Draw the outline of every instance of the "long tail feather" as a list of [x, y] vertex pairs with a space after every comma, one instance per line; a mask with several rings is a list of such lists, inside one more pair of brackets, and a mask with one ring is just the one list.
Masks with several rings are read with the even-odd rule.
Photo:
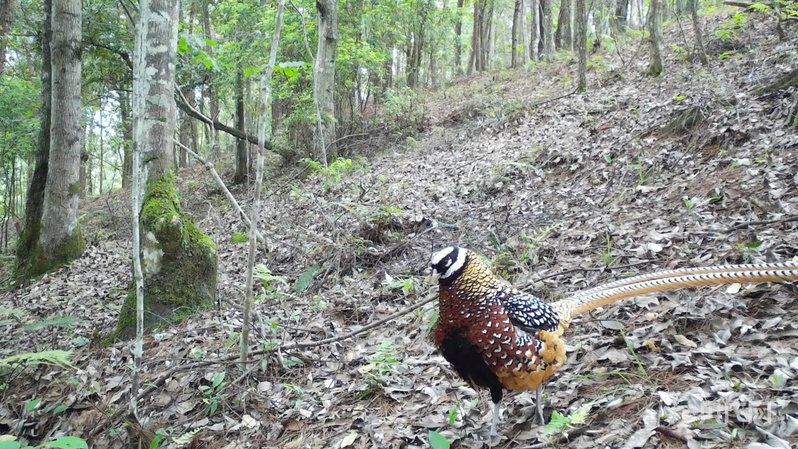
[[725, 265], [717, 265], [706, 267], [696, 267], [666, 270], [644, 274], [618, 280], [585, 290], [579, 291], [567, 299], [572, 300], [595, 295], [598, 292], [616, 288], [627, 285], [656, 279], [671, 278], [695, 274], [702, 274], [728, 272], [763, 271], [766, 270], [794, 270], [798, 269], [798, 261], [794, 262], [774, 263], [745, 264]]
[[[608, 284], [586, 292], [581, 292], [551, 305], [566, 323], [573, 317], [594, 309], [628, 297], [663, 291], [675, 290], [681, 288], [751, 282], [798, 281], [798, 267], [794, 264], [758, 264], [754, 266], [736, 265], [709, 267], [702, 269], [684, 269], [638, 276]], [[686, 274], [674, 275], [674, 273], [683, 273], [687, 270], [698, 270]], [[639, 281], [630, 282], [636, 278], [643, 279]]]

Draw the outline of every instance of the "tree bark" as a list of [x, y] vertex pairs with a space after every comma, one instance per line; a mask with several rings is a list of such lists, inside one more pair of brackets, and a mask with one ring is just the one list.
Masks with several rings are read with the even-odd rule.
[[52, 38], [51, 13], [51, 0], [43, 0], [43, 18], [40, 49], [42, 60], [41, 76], [40, 119], [40, 128], [38, 138], [38, 146], [35, 157], [35, 168], [31, 177], [31, 182], [27, 192], [24, 225], [16, 249], [16, 260], [14, 278], [20, 281], [35, 275], [32, 269], [34, 258], [34, 253], [41, 231], [41, 221], [45, 189], [49, 165], [52, 88], [51, 76], [52, 72], [50, 47]]
[[552, 15], [552, 0], [539, 0], [542, 7], [542, 26], [543, 52], [542, 57], [548, 62], [553, 55], [554, 51]]
[[132, 147], [131, 143], [133, 139], [131, 109], [130, 97], [128, 93], [124, 91], [119, 91], [119, 103], [120, 117], [123, 124], [122, 132], [123, 138], [122, 145], [123, 155], [122, 178], [122, 187], [125, 188], [131, 184], [132, 168]]
[[[234, 178], [234, 184], [242, 184], [246, 181], [248, 173], [248, 145], [246, 141], [238, 138], [236, 148], [236, 168]], [[241, 130], [245, 130], [244, 97], [244, 74], [242, 69], [237, 70], [235, 91], [236, 101], [236, 127]]]
[[627, 27], [628, 21], [629, 0], [616, 0], [615, 10], [613, 24], [614, 27], [617, 32], [625, 32]]
[[338, 41], [338, 16], [336, 0], [317, 0], [316, 4], [318, 12], [318, 39], [316, 60], [314, 70], [314, 96], [318, 109], [317, 126], [315, 140], [317, 156], [326, 166], [328, 157], [335, 154], [336, 119], [334, 98], [335, 66]]
[[52, 0], [52, 21], [53, 33], [51, 47], [52, 77], [52, 109], [50, 143], [49, 167], [44, 195], [44, 205], [42, 215], [42, 230], [38, 244], [40, 251], [37, 258], [38, 272], [46, 272], [78, 257], [83, 253], [84, 245], [77, 219], [80, 194], [80, 183], [81, 141], [83, 128], [81, 124], [81, 0]]
[[571, 0], [561, 0], [558, 22], [555, 38], [555, 45], [557, 49], [571, 50], [573, 46], [572, 11], [571, 6]]
[[693, 30], [695, 35], [697, 56], [702, 65], [707, 65], [709, 60], [704, 47], [702, 34], [703, 32], [699, 22], [698, 11], [698, 0], [690, 0], [690, 8]]
[[650, 37], [649, 42], [649, 51], [650, 63], [646, 75], [654, 77], [659, 76], [663, 70], [663, 62], [661, 49], [662, 41], [662, 17], [660, 0], [650, 0], [649, 7], [649, 12], [647, 22]]
[[576, 15], [575, 19], [576, 27], [576, 40], [575, 44], [577, 49], [578, 57], [578, 75], [577, 92], [583, 92], [587, 89], [586, 74], [586, 67], [587, 51], [586, 47], [587, 43], [586, 39], [587, 21], [587, 17], [585, 5], [585, 0], [576, 0]]
[[464, 0], [457, 0], [457, 7], [455, 29], [455, 59], [454, 61], [456, 69], [456, 75], [459, 76], [463, 75], [462, 60], [462, 13], [464, 4]]
[[530, 0], [530, 31], [529, 52], [529, 56], [532, 61], [537, 61], [539, 58], [540, 30], [540, 7], [539, 0]]
[[8, 41], [8, 37], [11, 29], [13, 7], [14, 3], [13, 0], [0, 0], [0, 75], [2, 75], [4, 71]]
[[523, 27], [524, 0], [515, 0], [514, 9], [512, 30], [511, 45], [512, 49], [511, 56], [511, 67], [516, 68], [522, 64], [522, 58], [521, 53], [526, 50], [522, 46], [524, 32]]
[[[136, 288], [130, 291], [122, 306], [115, 336], [125, 339], [159, 322], [168, 322], [175, 311], [207, 308], [216, 300], [217, 260], [216, 246], [185, 214], [180, 204], [170, 161], [176, 124], [176, 107], [174, 98], [178, 16], [179, 0], [141, 0], [139, 21], [137, 25], [133, 69], [133, 106], [135, 147], [133, 170], [138, 180], [134, 185], [132, 195], [134, 199], [143, 198], [139, 204], [133, 204], [134, 209], [141, 212], [139, 221], [141, 248], [140, 252], [143, 289]], [[142, 313], [142, 304], [147, 313]]]

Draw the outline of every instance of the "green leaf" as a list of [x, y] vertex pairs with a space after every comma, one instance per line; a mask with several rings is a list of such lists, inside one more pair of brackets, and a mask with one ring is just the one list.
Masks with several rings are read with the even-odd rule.
[[37, 447], [47, 447], [65, 449], [88, 449], [88, 444], [82, 439], [77, 437], [71, 436], [63, 436], [53, 441], [44, 443]]
[[188, 52], [189, 51], [189, 47], [186, 40], [185, 36], [181, 36], [179, 39], [178, 44], [178, 49], [177, 47], [178, 54], [182, 55]]
[[18, 441], [10, 440], [2, 440], [4, 441], [0, 441], [0, 449], [20, 449], [20, 444]]
[[569, 416], [570, 420], [570, 424], [583, 424], [589, 415], [592, 408], [593, 403], [586, 403], [581, 406]]
[[80, 321], [78, 317], [74, 316], [64, 316], [62, 317], [57, 317], [49, 319], [42, 320], [24, 325], [21, 329], [28, 331], [49, 327], [61, 326], [64, 327], [69, 327], [75, 324]]
[[26, 403], [24, 408], [26, 412], [30, 412], [34, 410], [41, 403], [41, 399], [39, 398], [34, 398]]
[[319, 264], [314, 264], [306, 269], [297, 279], [294, 286], [295, 293], [299, 294], [311, 286], [313, 281], [313, 276], [320, 268]]
[[12, 356], [6, 358], [0, 359], [0, 368], [4, 365], [14, 365], [18, 364], [37, 365], [46, 364], [64, 366], [71, 366], [69, 359], [71, 355], [71, 351], [55, 350], [32, 353], [25, 353]]
[[449, 449], [451, 444], [444, 436], [437, 432], [433, 431], [428, 431], [428, 436], [432, 449]]
[[555, 410], [552, 413], [549, 423], [545, 427], [543, 433], [547, 435], [558, 432], [568, 425], [569, 421], [567, 418]]

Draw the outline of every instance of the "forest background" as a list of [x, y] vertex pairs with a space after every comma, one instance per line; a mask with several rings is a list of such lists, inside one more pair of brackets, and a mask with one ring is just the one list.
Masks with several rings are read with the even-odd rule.
[[[522, 1], [269, 4], [238, 2], [6, 2], [0, 6], [1, 46], [2, 242], [9, 290], [3, 302], [3, 432], [35, 443], [69, 433], [107, 447], [140, 441], [168, 447], [195, 441], [203, 447], [321, 444], [372, 446], [442, 444], [421, 429], [440, 429], [444, 439], [471, 446], [472, 421], [483, 415], [479, 403], [450, 396], [459, 389], [423, 337], [432, 318], [428, 306], [413, 301], [428, 292], [417, 276], [434, 247], [459, 241], [487, 254], [503, 276], [542, 289], [552, 296], [602, 279], [578, 254], [587, 254], [595, 267], [658, 268], [678, 260], [735, 262], [794, 255], [795, 151], [795, 3], [705, 3]], [[628, 440], [625, 430], [647, 430], [641, 444], [655, 444], [647, 423], [607, 421], [615, 398], [583, 399], [611, 386], [625, 407], [649, 410], [657, 405], [638, 392], [669, 386], [680, 392], [675, 412], [691, 414], [690, 403], [722, 396], [710, 388], [701, 397], [684, 373], [681, 356], [669, 354], [671, 369], [658, 371], [661, 356], [653, 348], [644, 380], [625, 390], [613, 379], [566, 381], [547, 402], [583, 413], [588, 402], [596, 420], [576, 435], [614, 423], [611, 439]], [[791, 325], [771, 307], [752, 319], [778, 356], [749, 378], [754, 411], [773, 398], [793, 403]], [[143, 344], [131, 376], [126, 339], [134, 335], [138, 271], [147, 304], [147, 328], [161, 331]], [[719, 306], [710, 300], [686, 311], [674, 304], [659, 305], [680, 319], [664, 320], [674, 341]], [[605, 359], [618, 366], [640, 362], [633, 350], [624, 355], [608, 337], [576, 359], [582, 367]], [[770, 442], [740, 417], [709, 438]], [[144, 131], [147, 106], [136, 97], [164, 99], [158, 145]], [[131, 269], [130, 245], [151, 227], [163, 249], [142, 248], [144, 271]], [[518, 410], [514, 438], [562, 441], [575, 418], [546, 435], [524, 425]], [[143, 17], [159, 8], [172, 14], [173, 32], [144, 34]], [[151, 96], [140, 90], [149, 66], [164, 68], [166, 90]], [[745, 341], [748, 323], [732, 304], [721, 327]], [[648, 349], [653, 326], [642, 326], [626, 346]], [[164, 44], [174, 56], [136, 65], [159, 51], [146, 40]], [[405, 331], [402, 338], [379, 325], [397, 314]], [[563, 283], [545, 285], [546, 274], [578, 270]], [[767, 427], [776, 440], [793, 437], [778, 420]], [[610, 335], [619, 325], [606, 324], [576, 331]], [[335, 348], [330, 355], [305, 350], [321, 340]], [[163, 231], [163, 213], [181, 217], [177, 226]], [[143, 403], [124, 416], [131, 389]], [[714, 330], [701, 327], [697, 345], [712, 341]], [[152, 165], [136, 200], [135, 178]], [[268, 179], [261, 199], [256, 180], [261, 169]], [[226, 364], [238, 357], [249, 364], [241, 372]], [[654, 436], [696, 441], [694, 433]], [[247, 229], [248, 217], [259, 216], [259, 231]], [[688, 373], [707, 382], [700, 364]], [[352, 401], [367, 406], [339, 415]], [[150, 386], [140, 389], [135, 378], [140, 371]], [[148, 272], [176, 260], [177, 269]], [[730, 369], [751, 364], [729, 357]], [[174, 258], [148, 259], [159, 250]], [[522, 410], [528, 400], [522, 393], [515, 407]], [[220, 178], [204, 171], [214, 164]]]

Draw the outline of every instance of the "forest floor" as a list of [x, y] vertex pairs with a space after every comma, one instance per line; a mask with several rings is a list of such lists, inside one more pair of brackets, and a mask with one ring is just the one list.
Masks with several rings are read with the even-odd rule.
[[[622, 46], [609, 42], [590, 57], [589, 90], [574, 94], [576, 67], [571, 58], [523, 71], [500, 71], [459, 79], [414, 105], [422, 132], [399, 140], [396, 145], [313, 174], [302, 164], [282, 166], [268, 179], [260, 223], [267, 243], [257, 259], [272, 272], [260, 289], [254, 316], [255, 367], [243, 374], [236, 365], [248, 244], [235, 236], [247, 231], [213, 180], [199, 165], [180, 172], [180, 190], [195, 221], [218, 242], [220, 305], [146, 338], [144, 361], [146, 396], [139, 401], [143, 427], [124, 423], [130, 385], [131, 348], [128, 342], [102, 346], [98, 339], [112, 330], [131, 276], [129, 195], [125, 192], [88, 200], [83, 207], [82, 226], [90, 247], [70, 266], [0, 296], [0, 356], [56, 349], [72, 350], [72, 366], [41, 365], [15, 371], [0, 389], [0, 434], [13, 434], [35, 443], [64, 433], [87, 438], [98, 448], [134, 447], [130, 441], [159, 431], [171, 447], [214, 448], [429, 448], [428, 431], [437, 431], [459, 448], [568, 447], [572, 448], [705, 447], [789, 448], [798, 446], [798, 296], [792, 284], [768, 284], [698, 289], [638, 297], [579, 318], [567, 333], [569, 361], [544, 387], [546, 420], [554, 411], [573, 420], [565, 427], [533, 425], [534, 392], [506, 394], [498, 438], [488, 439], [491, 404], [487, 392], [475, 392], [456, 376], [428, 339], [435, 302], [385, 322], [381, 321], [435, 294], [436, 288], [422, 280], [431, 252], [453, 243], [483, 253], [509, 282], [549, 300], [623, 276], [668, 268], [728, 263], [795, 260], [798, 255], [798, 97], [795, 86], [771, 92], [766, 88], [798, 65], [798, 27], [786, 23], [787, 40], [778, 41], [772, 16], [750, 14], [744, 22], [725, 9], [702, 18], [711, 63], [705, 68], [686, 57], [695, 44], [688, 24], [671, 24], [666, 30], [665, 73], [657, 79], [646, 78], [647, 50], [641, 38], [628, 38]], [[232, 189], [244, 206], [251, 200], [251, 191]]]

